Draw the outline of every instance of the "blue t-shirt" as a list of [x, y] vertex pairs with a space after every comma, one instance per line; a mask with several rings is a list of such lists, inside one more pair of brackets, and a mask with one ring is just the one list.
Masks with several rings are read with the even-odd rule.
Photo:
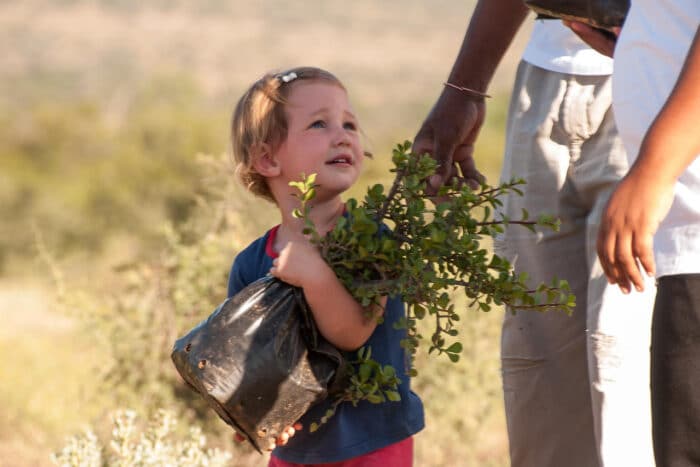
[[[392, 324], [405, 314], [403, 301], [396, 298], [389, 298], [384, 311], [384, 321], [378, 325], [366, 343], [372, 350], [372, 358], [384, 365], [393, 365], [401, 382], [398, 389], [401, 401], [377, 404], [361, 401], [356, 407], [349, 403], [340, 403], [334, 416], [312, 433], [308, 430], [311, 423], [319, 421], [332, 404], [328, 399], [315, 405], [299, 420], [303, 425], [303, 429], [292, 437], [287, 445], [278, 447], [272, 452], [275, 456], [288, 462], [305, 464], [337, 462], [362, 455], [400, 441], [420, 431], [424, 426], [423, 406], [419, 397], [410, 390], [410, 377], [406, 374], [408, 358], [399, 341], [405, 337], [406, 331], [394, 329]], [[275, 227], [259, 238], [238, 254], [233, 264], [229, 278], [228, 297], [233, 296], [247, 285], [268, 274], [273, 258], [277, 256], [272, 247], [277, 231]]]

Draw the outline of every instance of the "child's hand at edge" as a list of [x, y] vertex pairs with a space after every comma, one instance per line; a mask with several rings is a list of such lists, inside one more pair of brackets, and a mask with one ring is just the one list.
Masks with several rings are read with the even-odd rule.
[[581, 22], [563, 20], [563, 24], [568, 27], [587, 44], [600, 53], [611, 58], [613, 57], [616, 43], [621, 30], [621, 27], [614, 27], [609, 30], [604, 30], [596, 28]]

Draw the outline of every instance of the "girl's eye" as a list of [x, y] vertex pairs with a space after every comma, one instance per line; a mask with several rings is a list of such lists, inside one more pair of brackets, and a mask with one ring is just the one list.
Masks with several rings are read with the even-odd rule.
[[357, 127], [355, 123], [353, 122], [346, 122], [345, 124], [344, 122], [343, 128], [347, 130], [356, 131], [357, 129]]
[[314, 121], [309, 127], [310, 128], [325, 128], [326, 126], [325, 122], [322, 120], [316, 120], [318, 121]]

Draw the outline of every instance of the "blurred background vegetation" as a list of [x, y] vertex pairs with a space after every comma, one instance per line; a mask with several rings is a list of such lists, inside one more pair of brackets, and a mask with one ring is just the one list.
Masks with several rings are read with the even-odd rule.
[[[109, 413], [130, 407], [146, 416], [159, 407], [176, 410], [179, 420], [203, 425], [212, 444], [233, 452], [232, 466], [263, 466], [267, 458], [231, 442], [231, 432], [214, 413], [203, 408], [180, 383], [168, 358], [173, 339], [209, 314], [225, 296], [228, 268], [237, 251], [278, 221], [270, 205], [241, 191], [231, 176], [227, 129], [233, 105], [246, 86], [266, 71], [311, 64], [331, 70], [345, 82], [366, 135], [366, 147], [375, 154], [352, 196], [361, 196], [369, 184], [391, 180], [389, 151], [395, 143], [411, 139], [441, 89], [459, 47], [475, 0], [355, 0], [255, 1], [189, 0], [20, 0], [0, 3], [0, 249], [0, 351], [6, 356], [0, 370], [0, 466], [46, 466], [68, 437], [88, 426], [105, 435], [110, 429]], [[417, 365], [420, 373], [413, 384], [427, 405], [427, 428], [416, 437], [416, 466], [468, 465], [507, 465], [507, 442], [501, 404], [498, 346], [501, 309], [487, 314], [467, 310], [461, 332], [465, 353], [458, 364], [421, 356]], [[491, 87], [487, 121], [477, 145], [477, 164], [493, 183], [500, 169], [505, 114], [515, 66], [527, 32], [526, 27], [503, 62]]]

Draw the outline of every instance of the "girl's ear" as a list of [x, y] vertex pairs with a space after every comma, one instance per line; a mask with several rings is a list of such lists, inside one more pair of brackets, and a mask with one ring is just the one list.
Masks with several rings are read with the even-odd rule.
[[256, 172], [265, 177], [273, 177], [279, 175], [281, 171], [281, 168], [277, 160], [273, 155], [271, 146], [266, 143], [262, 143], [256, 147], [252, 153], [253, 157], [253, 166]]

